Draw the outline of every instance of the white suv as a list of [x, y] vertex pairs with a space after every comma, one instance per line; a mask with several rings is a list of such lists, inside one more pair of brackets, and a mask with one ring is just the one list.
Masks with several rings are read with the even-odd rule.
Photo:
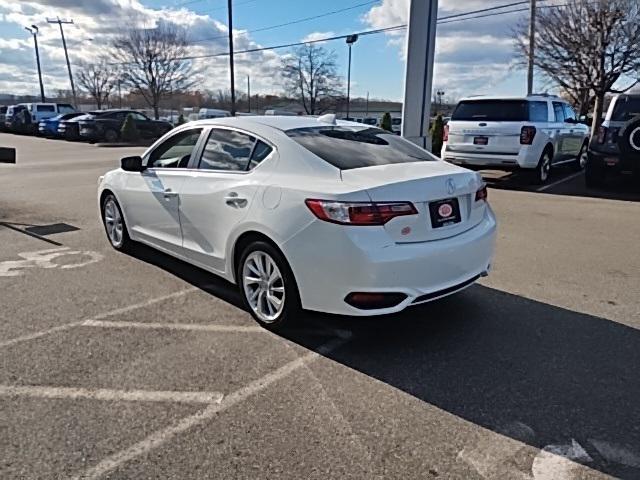
[[533, 183], [543, 184], [548, 180], [553, 166], [570, 163], [579, 171], [586, 164], [589, 129], [586, 125], [579, 123], [575, 111], [567, 102], [559, 97], [546, 95], [533, 95], [526, 97], [474, 97], [461, 100], [454, 110], [451, 120], [445, 128], [442, 156], [443, 160], [468, 167], [486, 168], [510, 170], [520, 168], [530, 170]]

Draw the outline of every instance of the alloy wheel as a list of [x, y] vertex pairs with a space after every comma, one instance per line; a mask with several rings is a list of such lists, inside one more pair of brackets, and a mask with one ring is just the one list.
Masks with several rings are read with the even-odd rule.
[[257, 250], [248, 255], [244, 262], [242, 272], [243, 288], [246, 299], [256, 316], [265, 323], [272, 323], [276, 321], [284, 309], [285, 301], [285, 289], [283, 276], [275, 261], [267, 253]]
[[123, 242], [123, 233], [124, 225], [120, 211], [114, 199], [110, 198], [105, 202], [104, 211], [104, 221], [108, 237], [114, 247], [120, 247]]
[[540, 167], [540, 179], [542, 183], [546, 182], [549, 177], [549, 175], [551, 167], [551, 162], [550, 158], [548, 154], [545, 154], [542, 160], [542, 163]]

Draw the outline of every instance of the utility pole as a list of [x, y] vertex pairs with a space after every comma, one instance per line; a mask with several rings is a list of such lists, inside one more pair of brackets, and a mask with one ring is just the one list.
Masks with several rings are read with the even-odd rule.
[[235, 93], [234, 58], [233, 35], [233, 27], [232, 0], [228, 0], [228, 21], [229, 43], [229, 61], [230, 75], [231, 97], [231, 116], [235, 116]]
[[250, 77], [251, 76], [247, 75], [247, 92], [248, 105], [247, 110], [248, 108], [248, 113], [251, 113], [251, 100], [250, 81]]
[[530, 95], [533, 93], [534, 67], [535, 51], [536, 18], [536, 0], [530, 0], [530, 14], [529, 37], [528, 71], [527, 80], [527, 94]]
[[366, 112], [365, 116], [368, 117], [369, 111], [369, 91], [367, 91], [366, 98]]
[[37, 38], [38, 32], [38, 28], [35, 24], [30, 27], [32, 28], [26, 27], [24, 28], [31, 33], [33, 37], [35, 46], [35, 51], [37, 67], [39, 82], [41, 101], [43, 104], [45, 101], [45, 97], [42, 78], [41, 68], [40, 64], [38, 43]]
[[62, 40], [68, 71], [72, 93], [74, 102], [74, 105], [77, 109], [77, 100], [73, 77], [68, 55], [68, 53], [62, 24], [74, 24], [73, 20], [61, 20], [58, 16], [57, 19], [48, 19], [47, 17], [47, 22], [51, 24], [56, 23], [59, 25]]
[[351, 68], [351, 64], [352, 46], [358, 39], [358, 35], [354, 34], [355, 35], [350, 35], [346, 37], [346, 42], [348, 45], [348, 68], [347, 91], [346, 114], [346, 118], [349, 118], [350, 112], [350, 90]]

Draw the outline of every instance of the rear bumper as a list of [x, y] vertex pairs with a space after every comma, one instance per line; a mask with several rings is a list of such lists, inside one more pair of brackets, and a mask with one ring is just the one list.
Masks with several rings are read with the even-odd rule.
[[518, 153], [489, 152], [485, 151], [481, 153], [461, 150], [452, 147], [445, 143], [442, 150], [442, 159], [451, 163], [463, 166], [476, 167], [491, 167], [501, 169], [516, 169], [520, 168], [531, 169], [536, 167], [541, 155], [529, 146], [525, 146], [521, 147]]
[[[282, 249], [292, 268], [298, 284], [303, 307], [310, 310], [346, 315], [363, 316], [387, 314], [400, 311], [411, 305], [430, 301], [452, 294], [469, 286], [480, 276], [488, 272], [493, 260], [496, 232], [496, 222], [492, 211], [488, 208], [485, 217], [478, 225], [463, 233], [446, 239], [408, 244], [399, 244], [392, 242], [384, 231], [360, 230], [369, 227], [345, 228], [319, 221], [315, 221], [283, 245]], [[345, 302], [345, 297], [352, 292], [403, 293], [407, 298], [395, 306], [381, 309], [358, 309]]]
[[640, 175], [640, 158], [635, 159], [618, 153], [614, 154], [601, 152], [590, 148], [588, 152], [588, 163], [603, 169], [609, 172], [625, 174], [633, 174]]

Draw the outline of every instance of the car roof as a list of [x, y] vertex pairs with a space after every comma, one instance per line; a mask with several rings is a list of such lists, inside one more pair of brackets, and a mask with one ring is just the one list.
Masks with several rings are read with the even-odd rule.
[[[228, 117], [198, 120], [190, 123], [192, 125], [215, 125], [234, 126], [240, 128], [244, 127], [249, 129], [253, 125], [260, 124], [258, 125], [269, 126], [279, 130], [284, 131], [301, 128], [309, 128], [330, 125], [327, 123], [319, 121], [318, 117], [308, 116], [272, 116], [268, 115], [260, 116], [254, 116]], [[336, 120], [336, 125], [347, 126], [356, 126], [362, 128], [362, 124], [360, 123], [341, 120]]]
[[550, 99], [556, 101], [561, 101], [566, 102], [561, 98], [554, 95], [541, 95], [519, 96], [510, 96], [488, 95], [481, 95], [477, 96], [474, 96], [462, 98], [459, 102], [466, 101], [472, 101], [495, 100], [495, 101], [502, 100], [506, 100], [539, 101], [545, 101]]

